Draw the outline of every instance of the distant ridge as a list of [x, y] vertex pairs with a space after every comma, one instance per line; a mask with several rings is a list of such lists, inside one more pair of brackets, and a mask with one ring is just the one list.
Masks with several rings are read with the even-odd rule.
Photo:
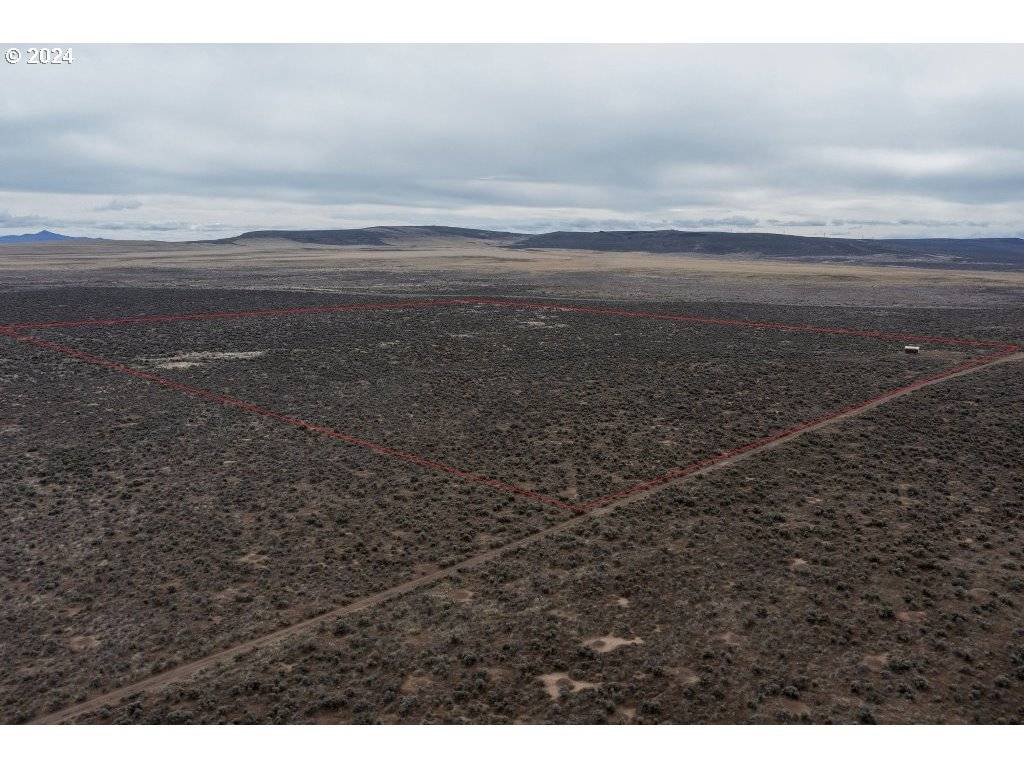
[[805, 236], [764, 233], [699, 232], [672, 230], [643, 231], [555, 232], [524, 237], [513, 244], [515, 248], [580, 249], [595, 251], [704, 254], [717, 256], [742, 255], [809, 261], [847, 261], [856, 263], [940, 267], [983, 267], [991, 269], [1024, 269], [1024, 238], [859, 239]]
[[992, 238], [876, 239], [803, 236], [769, 233], [740, 233], [709, 231], [656, 230], [652, 231], [562, 231], [534, 234], [440, 226], [383, 226], [358, 229], [317, 230], [267, 230], [247, 232], [235, 237], [207, 242], [220, 243], [242, 243], [263, 239], [280, 239], [304, 244], [393, 248], [464, 241], [486, 242], [511, 249], [555, 249], [606, 252], [641, 252], [661, 254], [683, 254], [714, 257], [739, 257], [887, 266], [905, 266], [999, 270], [1024, 269], [1024, 238]]
[[[596, 252], [631, 252], [728, 258], [767, 259], [815, 263], [918, 267], [944, 269], [1024, 270], [1024, 238], [887, 238], [883, 239], [804, 236], [770, 233], [665, 230], [559, 231], [537, 234], [432, 225], [428, 226], [380, 226], [361, 228], [317, 230], [257, 230], [231, 237], [197, 242], [214, 245], [243, 244], [277, 240], [312, 246], [349, 246], [396, 250], [481, 244], [513, 250], [576, 250]], [[0, 236], [0, 245], [51, 243], [120, 243], [127, 242], [67, 236], [47, 230], [34, 233]], [[157, 241], [133, 241], [137, 246], [156, 245]]]
[[52, 242], [79, 239], [46, 230], [40, 230], [39, 232], [16, 235], [12, 235], [0, 236], [0, 244], [5, 243], [23, 243]]
[[492, 241], [516, 240], [524, 235], [508, 232], [441, 226], [379, 226], [355, 229], [315, 230], [262, 230], [247, 232], [235, 237], [212, 241], [222, 243], [264, 239], [284, 239], [299, 243], [326, 245], [394, 246], [408, 241], [434, 239], [462, 239]]
[[726, 255], [745, 253], [777, 257], [798, 257], [812, 253], [823, 256], [858, 256], [891, 251], [888, 247], [872, 241], [822, 237], [811, 237], [765, 233], [743, 233], [661, 230], [649, 231], [608, 231], [586, 232], [560, 231], [530, 236], [515, 243], [518, 248], [541, 248], [582, 249], [604, 251], [640, 251], [652, 253], [680, 253]]

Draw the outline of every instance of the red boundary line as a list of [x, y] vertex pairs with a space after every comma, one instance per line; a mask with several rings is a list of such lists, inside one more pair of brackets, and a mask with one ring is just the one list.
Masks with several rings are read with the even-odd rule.
[[[825, 327], [658, 313], [623, 309], [554, 304], [479, 297], [235, 311], [0, 325], [0, 334], [11, 339], [103, 367], [204, 400], [258, 415], [319, 434], [506, 493], [521, 496], [563, 510], [580, 514], [652, 489], [755, 450], [783, 438], [954, 374], [984, 365], [1020, 351], [1021, 346], [1004, 342], [892, 333], [835, 327]], [[927, 342], [998, 349], [993, 353], [972, 359], [862, 401], [787, 428], [746, 444], [701, 460], [623, 489], [577, 505], [537, 492], [339, 431], [326, 426], [277, 412], [254, 403], [163, 377], [82, 350], [21, 333], [20, 331], [170, 322], [276, 317], [366, 310], [419, 308], [454, 305], [490, 305], [669, 321], [747, 327], [756, 329], [845, 335], [890, 340]]]
[[575, 510], [574, 506], [558, 499], [473, 473], [411, 453], [367, 440], [309, 421], [277, 412], [254, 403], [156, 375], [112, 360], [70, 347], [35, 337], [12, 334], [0, 326], [0, 334], [10, 336], [16, 341], [29, 344], [132, 376], [158, 385], [185, 393], [193, 397], [252, 413], [320, 434], [385, 455], [449, 474], [502, 491], [530, 498], [562, 509]]
[[21, 330], [35, 330], [173, 322], [242, 319], [383, 309], [398, 309], [466, 305], [494, 305], [533, 309], [555, 310], [597, 315], [626, 317], [717, 325], [746, 327], [756, 329], [833, 334], [892, 340], [914, 341], [987, 347], [1010, 346], [1004, 342], [935, 336], [915, 335], [847, 328], [766, 322], [695, 315], [677, 315], [626, 309], [557, 304], [485, 297], [415, 300], [392, 302], [331, 305], [168, 315], [159, 315], [10, 324], [0, 325], [0, 329]]
[[801, 432], [849, 413], [861, 410], [876, 403], [884, 401], [957, 373], [969, 370], [1003, 358], [1016, 353], [1021, 349], [1014, 344], [992, 354], [968, 360], [961, 364], [882, 393], [866, 400], [850, 405], [808, 421], [802, 422], [741, 446], [684, 467], [675, 468], [659, 476], [614, 493], [595, 499], [582, 505], [581, 510], [587, 511], [638, 493], [649, 490], [752, 451], [791, 435]]

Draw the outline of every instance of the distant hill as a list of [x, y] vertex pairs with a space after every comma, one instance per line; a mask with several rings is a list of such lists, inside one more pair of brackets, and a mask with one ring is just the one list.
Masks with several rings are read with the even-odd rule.
[[863, 255], [878, 252], [879, 247], [867, 241], [820, 237], [806, 237], [781, 234], [710, 232], [669, 230], [650, 231], [609, 231], [587, 232], [560, 231], [524, 237], [515, 244], [519, 248], [583, 249], [601, 251], [640, 251], [652, 253], [690, 253], [720, 255], [745, 253], [786, 257], [793, 257], [811, 254], [824, 255]]
[[383, 226], [356, 229], [316, 230], [263, 230], [247, 232], [235, 237], [212, 241], [220, 243], [234, 243], [265, 239], [282, 239], [304, 244], [331, 245], [394, 246], [417, 241], [458, 239], [492, 241], [512, 241], [523, 236], [515, 233], [442, 226]]
[[616, 252], [674, 253], [718, 256], [741, 255], [767, 258], [817, 262], [823, 261], [868, 264], [957, 268], [1024, 269], [1024, 238], [919, 239], [864, 239], [813, 237], [762, 233], [695, 232], [672, 230], [653, 231], [555, 232], [522, 237], [510, 245], [514, 248], [565, 249]]
[[29, 233], [18, 235], [12, 235], [0, 236], [0, 244], [7, 243], [25, 243], [52, 242], [78, 239], [73, 237], [63, 235], [47, 230], [42, 230], [35, 233]]
[[1024, 238], [975, 238], [967, 239], [945, 238], [935, 239], [891, 239], [875, 241], [903, 251], [911, 251], [924, 254], [943, 254], [955, 259], [963, 259], [973, 263], [985, 262], [1004, 265], [1011, 268], [1024, 268]]
[[637, 252], [725, 257], [731, 256], [808, 262], [940, 268], [999, 269], [1024, 269], [1024, 238], [1002, 238], [868, 239], [800, 236], [768, 233], [743, 233], [667, 230], [645, 231], [562, 231], [539, 234], [531, 234], [440, 226], [394, 226], [328, 230], [266, 230], [247, 232], [235, 237], [206, 242], [239, 244], [262, 240], [286, 240], [301, 244], [393, 248], [455, 244], [461, 242], [485, 242], [512, 249], [558, 249], [606, 252]]

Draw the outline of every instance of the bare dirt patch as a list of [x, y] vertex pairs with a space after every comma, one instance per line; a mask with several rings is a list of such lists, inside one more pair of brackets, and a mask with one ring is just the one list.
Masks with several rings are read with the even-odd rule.
[[665, 671], [675, 678], [682, 686], [690, 686], [695, 685], [700, 682], [700, 675], [688, 667], [680, 666], [674, 666], [672, 667], [666, 667]]
[[143, 358], [138, 360], [159, 369], [172, 370], [180, 370], [199, 367], [218, 361], [253, 360], [265, 355], [266, 351], [204, 351], [200, 352], [189, 352], [167, 357]]
[[807, 704], [799, 700], [785, 697], [778, 697], [766, 701], [765, 706], [777, 713], [781, 713], [785, 719], [792, 718], [801, 718], [810, 715], [811, 709]]
[[900, 611], [896, 613], [897, 619], [902, 622], [918, 624], [923, 623], [927, 617], [927, 611]]
[[538, 678], [542, 683], [546, 692], [552, 700], [556, 700], [565, 694], [573, 694], [585, 690], [598, 688], [600, 684], [575, 680], [565, 673], [556, 673], [543, 674]]
[[424, 675], [408, 675], [400, 687], [400, 692], [407, 694], [416, 694], [432, 685], [434, 681], [430, 676]]
[[890, 654], [886, 652], [882, 653], [865, 655], [862, 661], [863, 666], [873, 672], [879, 672], [884, 669], [889, 662], [890, 658]]
[[73, 651], [78, 652], [92, 650], [98, 648], [101, 644], [99, 638], [94, 635], [77, 635], [67, 638], [67, 646]]
[[598, 653], [608, 653], [622, 647], [644, 644], [643, 638], [637, 637], [629, 639], [612, 635], [591, 638], [584, 640], [583, 645], [588, 648]]
[[742, 645], [743, 639], [741, 636], [731, 631], [727, 631], [718, 635], [717, 639], [723, 644], [730, 647], [738, 647]]

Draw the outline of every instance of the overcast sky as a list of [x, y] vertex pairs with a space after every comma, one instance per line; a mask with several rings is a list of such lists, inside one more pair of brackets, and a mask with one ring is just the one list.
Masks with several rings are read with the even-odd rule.
[[443, 224], [514, 230], [676, 228], [855, 236], [1023, 236], [1024, 223], [1024, 46], [1012, 47], [400, 47], [165, 47], [81, 46], [71, 65], [0, 64], [0, 235], [48, 228], [74, 235], [176, 239], [217, 237], [257, 228], [337, 228], [384, 224]]

